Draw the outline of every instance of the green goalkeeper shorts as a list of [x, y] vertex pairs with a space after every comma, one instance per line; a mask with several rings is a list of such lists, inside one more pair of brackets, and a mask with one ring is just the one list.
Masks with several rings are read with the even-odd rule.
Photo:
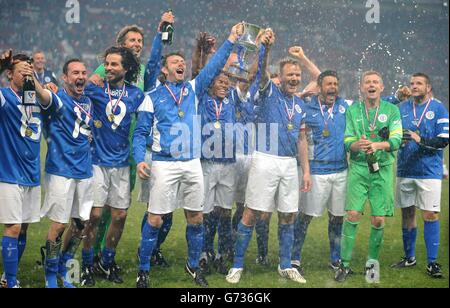
[[347, 185], [347, 194], [346, 211], [356, 211], [364, 214], [365, 205], [368, 198], [371, 209], [371, 216], [383, 216], [392, 217], [394, 213], [394, 166], [390, 165], [381, 167], [378, 173], [371, 174], [367, 166], [350, 163]]

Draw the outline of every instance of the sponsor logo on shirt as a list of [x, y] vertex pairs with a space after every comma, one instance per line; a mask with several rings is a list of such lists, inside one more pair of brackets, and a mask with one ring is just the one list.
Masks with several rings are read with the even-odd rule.
[[[117, 89], [113, 89], [112, 91], [111, 89], [111, 96], [116, 97], [116, 96], [118, 97], [122, 94], [122, 90]], [[123, 97], [128, 97], [129, 95], [128, 96], [128, 92], [129, 91], [125, 90], [125, 95], [124, 93]], [[104, 92], [108, 95], [108, 90], [105, 86]]]

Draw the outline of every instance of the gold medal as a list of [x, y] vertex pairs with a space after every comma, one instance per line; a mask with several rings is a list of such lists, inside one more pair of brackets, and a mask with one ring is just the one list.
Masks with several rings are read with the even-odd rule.
[[217, 120], [214, 124], [214, 126], [216, 129], [220, 129], [221, 127], [221, 123], [218, 121]]
[[182, 118], [185, 116], [185, 113], [181, 110], [178, 111], [178, 115], [181, 119]]
[[94, 120], [94, 126], [97, 128], [101, 128], [102, 126], [102, 122], [100, 120], [96, 120], [95, 122]]
[[288, 129], [289, 130], [293, 130], [294, 129], [294, 125], [292, 123], [288, 123], [287, 127]]
[[115, 116], [113, 114], [109, 114], [108, 116], [108, 120], [111, 122], [114, 122]]
[[31, 137], [33, 133], [32, 129], [29, 127], [27, 127], [25, 131], [25, 136], [27, 137]]
[[328, 129], [324, 129], [323, 132], [323, 137], [327, 138], [328, 137], [331, 135], [329, 130]]
[[418, 129], [415, 133], [419, 136], [420, 136], [420, 131]]

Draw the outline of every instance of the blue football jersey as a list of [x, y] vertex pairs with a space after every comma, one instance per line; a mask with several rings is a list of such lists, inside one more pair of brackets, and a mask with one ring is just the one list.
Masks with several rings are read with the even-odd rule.
[[74, 179], [84, 179], [92, 177], [92, 162], [90, 146], [88, 138], [91, 136], [91, 126], [93, 125], [92, 102], [87, 96], [81, 96], [80, 99], [76, 99], [67, 94], [66, 90], [62, 89], [56, 94], [52, 94], [52, 100], [54, 104], [57, 103], [58, 107], [53, 109], [49, 112], [44, 112], [45, 134], [48, 146], [45, 169], [46, 173]]
[[51, 83], [55, 83], [53, 84], [58, 85], [58, 82], [55, 74], [51, 71], [47, 69], [43, 69], [45, 70], [41, 73], [39, 73], [35, 71], [34, 74], [36, 78], [40, 83], [41, 85], [45, 85]]
[[297, 157], [298, 151], [297, 145], [299, 138], [300, 129], [304, 129], [305, 105], [302, 99], [294, 95], [290, 97], [286, 96], [271, 80], [262, 92], [261, 90], [254, 102], [260, 106], [257, 110], [257, 117], [256, 121], [257, 129], [257, 151], [273, 155], [285, 157]]
[[156, 87], [158, 82], [158, 77], [160, 73], [161, 69], [161, 61], [163, 50], [162, 37], [162, 33], [158, 32], [153, 41], [150, 58], [149, 59], [145, 69], [144, 80], [144, 92], [146, 93], [150, 91]]
[[257, 90], [253, 92], [252, 88], [245, 94], [241, 92], [237, 87], [236, 89], [231, 92], [230, 95], [235, 103], [236, 114], [235, 137], [236, 149], [236, 153], [246, 155], [251, 155], [255, 148], [255, 137], [256, 133], [255, 120], [255, 115], [254, 96]]
[[330, 174], [344, 171], [347, 167], [347, 157], [344, 143], [344, 139], [346, 124], [346, 111], [349, 106], [344, 99], [338, 97], [330, 114], [330, 109], [326, 104], [322, 104], [322, 113], [321, 110], [321, 105], [317, 96], [313, 96], [309, 104], [305, 104], [305, 121], [309, 147], [308, 153], [310, 162], [311, 174]]
[[85, 90], [85, 95], [89, 97], [93, 104], [94, 115], [93, 138], [91, 145], [93, 164], [103, 167], [117, 168], [129, 166], [129, 156], [130, 146], [128, 137], [130, 132], [132, 114], [135, 113], [144, 100], [144, 94], [140, 89], [135, 86], [129, 85], [119, 88], [111, 87], [108, 91], [108, 85], [105, 81], [104, 88], [89, 84]]
[[398, 98], [394, 95], [392, 95], [388, 96], [382, 97], [382, 100], [386, 101], [395, 105], [399, 105], [401, 103]]
[[[416, 116], [414, 116], [414, 108], [412, 99], [400, 104], [400, 110], [403, 128], [411, 131], [418, 132], [421, 137], [426, 139], [438, 137], [449, 138], [449, 115], [444, 105], [436, 99], [432, 99], [426, 111], [425, 110], [427, 103], [420, 105], [416, 105]], [[398, 177], [421, 179], [442, 179], [443, 173], [443, 150], [431, 150], [420, 145], [413, 141], [408, 142], [399, 149], [397, 172]], [[416, 127], [420, 122], [420, 127]], [[420, 121], [421, 116], [422, 122]]]
[[[21, 97], [22, 93], [16, 93], [10, 88], [1, 88], [0, 93], [0, 182], [32, 187], [40, 185], [40, 145], [42, 129], [42, 107], [37, 100], [34, 106], [24, 106], [21, 102]], [[55, 104], [51, 103], [46, 109], [54, 108]]]
[[188, 82], [167, 82], [163, 85], [157, 87], [147, 95], [143, 105], [139, 109], [137, 125], [134, 133], [133, 148], [133, 156], [138, 164], [144, 161], [147, 138], [151, 133], [153, 138], [152, 147], [152, 159], [158, 161], [185, 161], [200, 158], [201, 154], [201, 119], [199, 113], [199, 100], [206, 92], [225, 64], [233, 48], [234, 44], [227, 40], [216, 53], [195, 79]]
[[201, 158], [204, 160], [208, 160], [216, 162], [227, 163], [235, 162], [235, 151], [234, 128], [236, 121], [235, 95], [229, 95], [222, 100], [212, 98], [210, 95], [206, 94], [200, 99], [200, 104], [199, 108], [201, 117], [202, 133], [202, 153]]

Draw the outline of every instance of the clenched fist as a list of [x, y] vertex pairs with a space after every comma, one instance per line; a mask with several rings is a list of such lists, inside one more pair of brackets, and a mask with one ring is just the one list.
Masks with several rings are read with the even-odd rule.
[[305, 58], [305, 55], [302, 47], [298, 46], [294, 46], [290, 48], [289, 49], [289, 53], [293, 56], [297, 58], [301, 59]]
[[407, 86], [402, 86], [397, 90], [396, 95], [397, 99], [401, 102], [408, 100], [412, 94], [411, 89]]

